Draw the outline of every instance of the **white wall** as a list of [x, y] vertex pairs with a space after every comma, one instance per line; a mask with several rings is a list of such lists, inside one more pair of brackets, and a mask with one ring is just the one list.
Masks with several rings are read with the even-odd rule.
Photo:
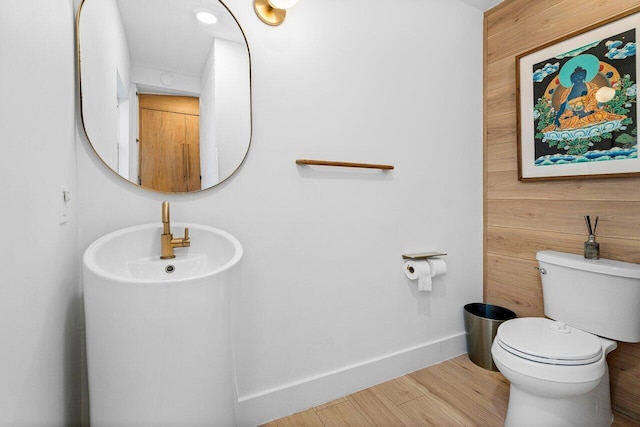
[[[131, 81], [141, 87], [143, 93], [161, 93], [166, 92], [174, 94], [179, 93], [188, 96], [198, 96], [201, 85], [201, 80], [200, 78], [172, 72], [168, 73], [165, 71], [142, 66], [134, 63], [132, 69]], [[172, 80], [171, 84], [167, 84], [163, 83], [163, 78], [171, 76]]]
[[[227, 4], [242, 24], [251, 48], [253, 93], [253, 140], [247, 160], [238, 173], [215, 189], [189, 195], [166, 195], [142, 191], [105, 170], [81, 137], [79, 155], [80, 246], [83, 251], [98, 236], [128, 225], [160, 221], [160, 201], [166, 198], [172, 202], [172, 219], [213, 225], [235, 234], [244, 245], [243, 281], [236, 307], [236, 351], [241, 424], [258, 423], [431, 363], [464, 352], [462, 305], [482, 298], [482, 12], [453, 0], [397, 0], [392, 7], [372, 7], [371, 0], [300, 1], [280, 27], [270, 27], [257, 20], [250, 1], [228, 0]], [[401, 253], [428, 250], [447, 251], [448, 275], [436, 282], [432, 293], [420, 293], [403, 275]], [[387, 172], [295, 166], [297, 157], [393, 164], [397, 169]]]
[[236, 143], [236, 141], [249, 141], [251, 137], [250, 97], [250, 88], [249, 59], [246, 52], [246, 47], [236, 42], [215, 39], [214, 79], [215, 93], [214, 97], [215, 137], [218, 159], [220, 180], [230, 176], [242, 162], [246, 152], [246, 145]]
[[214, 63], [216, 60], [216, 42], [214, 38], [214, 43], [212, 43], [204, 69], [201, 77], [202, 87], [199, 95], [200, 133], [200, 156], [201, 188], [208, 188], [220, 182], [218, 155], [218, 150], [216, 138], [216, 118], [215, 114], [216, 98], [216, 92], [214, 68]]
[[86, 1], [82, 10], [82, 25], [79, 29], [82, 57], [81, 56], [83, 118], [86, 129], [96, 150], [105, 162], [111, 166], [113, 170], [118, 170], [118, 151], [120, 114], [118, 110], [118, 82], [126, 92], [131, 82], [131, 62], [124, 28], [116, 0], [104, 0], [97, 2]]
[[[2, 232], [0, 297], [0, 426], [15, 427], [30, 426], [72, 426], [78, 424], [80, 347], [78, 339], [78, 279], [79, 263], [77, 239], [78, 219], [75, 207], [78, 202], [76, 179], [74, 41], [74, 8], [71, 0], [0, 1], [0, 129], [2, 152], [0, 158], [1, 198], [0, 221]], [[68, 186], [72, 197], [68, 207], [68, 223], [59, 224], [61, 192], [59, 185]]]
[[[202, 179], [202, 188], [208, 188], [229, 177], [243, 161], [251, 138], [250, 67], [246, 46], [237, 42], [220, 39], [214, 39], [202, 79], [203, 85], [200, 95], [200, 155]], [[242, 140], [246, 143], [237, 143]]]

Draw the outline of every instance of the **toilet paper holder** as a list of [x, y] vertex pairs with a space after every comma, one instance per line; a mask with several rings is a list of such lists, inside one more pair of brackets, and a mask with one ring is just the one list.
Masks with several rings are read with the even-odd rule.
[[403, 254], [402, 257], [403, 259], [422, 260], [428, 259], [429, 258], [447, 255], [446, 253], [432, 252], [421, 252], [423, 253]]
[[[434, 252], [421, 252], [423, 253], [403, 254], [402, 257], [405, 260], [425, 260], [436, 257], [447, 255], [446, 253]], [[414, 273], [414, 268], [408, 265], [407, 269], [410, 273]]]

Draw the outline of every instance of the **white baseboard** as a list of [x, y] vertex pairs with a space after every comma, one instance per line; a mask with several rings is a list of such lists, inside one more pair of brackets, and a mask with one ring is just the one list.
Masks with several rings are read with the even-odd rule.
[[427, 367], [466, 353], [465, 332], [441, 340], [427, 343], [395, 353], [366, 361], [292, 383], [251, 395], [240, 397], [238, 405], [238, 426], [245, 427], [256, 426], [327, 402]]

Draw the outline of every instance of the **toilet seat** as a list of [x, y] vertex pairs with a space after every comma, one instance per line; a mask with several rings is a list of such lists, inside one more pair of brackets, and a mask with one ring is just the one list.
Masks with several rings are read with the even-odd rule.
[[506, 351], [521, 358], [535, 362], [553, 365], [566, 365], [570, 366], [585, 365], [596, 362], [602, 358], [602, 344], [600, 339], [596, 336], [556, 321], [544, 318], [516, 318], [503, 323], [498, 329], [495, 342]]

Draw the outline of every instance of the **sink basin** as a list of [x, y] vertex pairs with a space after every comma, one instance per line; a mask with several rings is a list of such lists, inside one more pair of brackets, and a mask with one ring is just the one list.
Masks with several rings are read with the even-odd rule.
[[143, 284], [192, 281], [201, 279], [209, 275], [214, 275], [235, 265], [242, 258], [242, 247], [238, 240], [227, 232], [211, 227], [196, 224], [180, 223], [171, 223], [171, 229], [176, 237], [181, 236], [185, 227], [189, 227], [191, 246], [174, 250], [176, 258], [165, 260], [160, 259], [160, 236], [162, 232], [162, 225], [158, 223], [136, 226], [116, 231], [96, 240], [86, 251], [84, 257], [84, 266], [94, 274], [116, 282]]
[[206, 274], [210, 267], [209, 262], [210, 258], [205, 254], [199, 254], [187, 254], [177, 257], [172, 260], [166, 260], [160, 259], [156, 256], [143, 258], [126, 262], [126, 267], [128, 274], [132, 277], [137, 279], [156, 280], [181, 280]]
[[240, 280], [239, 264], [243, 253], [242, 246], [237, 239], [225, 231], [199, 224], [171, 223], [171, 229], [176, 237], [182, 236], [184, 227], [188, 227], [192, 246], [175, 248], [173, 259], [160, 260], [162, 223], [135, 226], [116, 231], [98, 239], [86, 250], [83, 259], [83, 290], [86, 330], [90, 417], [93, 426], [116, 426], [120, 425], [155, 426], [199, 425], [222, 426], [236, 426], [236, 397], [231, 347], [230, 314], [231, 297]]

